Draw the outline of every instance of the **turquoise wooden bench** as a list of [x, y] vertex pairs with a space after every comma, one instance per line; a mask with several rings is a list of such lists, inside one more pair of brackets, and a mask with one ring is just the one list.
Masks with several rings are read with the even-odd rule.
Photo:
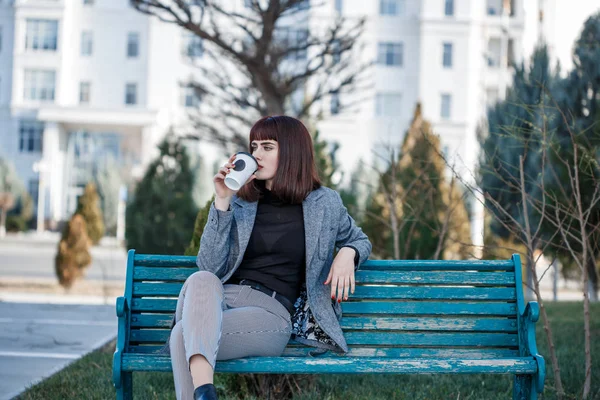
[[[536, 347], [535, 324], [540, 314], [537, 302], [524, 303], [520, 258], [516, 254], [510, 260], [490, 261], [408, 261], [404, 260], [366, 261], [356, 275], [356, 291], [349, 301], [341, 303], [344, 315], [341, 322], [350, 350], [345, 356], [330, 352], [317, 356], [308, 355], [310, 349], [291, 340], [282, 357], [256, 357], [217, 362], [216, 371], [223, 373], [257, 373], [322, 374], [335, 373], [460, 374], [477, 373], [514, 375], [513, 399], [535, 399], [544, 388], [545, 364]], [[179, 291], [186, 278], [197, 270], [194, 257], [135, 254], [134, 249], [128, 253], [125, 296], [117, 298], [118, 338], [113, 363], [113, 377], [118, 399], [132, 399], [132, 371], [171, 371], [170, 357], [158, 352], [167, 339]]]

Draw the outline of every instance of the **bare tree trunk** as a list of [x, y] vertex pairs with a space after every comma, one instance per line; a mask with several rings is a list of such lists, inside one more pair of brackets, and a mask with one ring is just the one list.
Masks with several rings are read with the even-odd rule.
[[5, 208], [0, 208], [0, 237], [4, 237], [6, 233], [6, 216], [7, 212]]
[[521, 155], [519, 159], [520, 187], [523, 211], [525, 227], [524, 232], [526, 237], [527, 253], [527, 263], [533, 279], [533, 290], [540, 308], [541, 313], [551, 358], [558, 399], [562, 399], [565, 393], [563, 388], [559, 365], [554, 344], [554, 340], [552, 331], [539, 288], [539, 282], [536, 269], [536, 261], [533, 256], [536, 241], [532, 236], [532, 232], [529, 220], [528, 201], [525, 185], [523, 158]]
[[598, 302], [598, 274], [596, 266], [595, 254], [590, 250], [587, 265], [587, 271], [589, 279], [588, 287], [587, 285], [583, 290], [587, 290], [590, 296], [590, 301], [594, 302]]
[[588, 286], [589, 280], [588, 268], [584, 267], [583, 270], [583, 288], [584, 300], [583, 304], [584, 316], [585, 354], [585, 375], [583, 395], [583, 399], [587, 399], [589, 396], [591, 388], [591, 370], [592, 366], [591, 361], [591, 350], [590, 321], [590, 317], [589, 306], [590, 302]]

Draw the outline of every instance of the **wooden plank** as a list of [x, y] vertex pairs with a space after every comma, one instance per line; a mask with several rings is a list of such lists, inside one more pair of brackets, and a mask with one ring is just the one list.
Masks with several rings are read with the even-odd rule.
[[477, 346], [500, 347], [504, 346], [511, 347], [518, 347], [518, 337], [516, 334], [494, 333], [411, 333], [359, 331], [351, 331], [344, 334], [346, 340], [349, 345], [384, 345], [407, 346]]
[[[349, 352], [345, 355], [339, 355], [339, 357], [374, 357], [397, 358], [445, 358], [480, 359], [505, 358], [516, 357], [520, 356], [518, 350], [506, 348], [472, 348], [468, 349], [460, 348], [456, 349], [452, 348], [392, 347], [358, 347], [355, 345], [349, 347]], [[316, 349], [308, 347], [300, 347], [288, 346], [282, 356], [285, 357], [312, 357], [308, 354]], [[338, 356], [331, 351], [322, 356], [333, 357]]]
[[[354, 345], [349, 347], [349, 352], [344, 355], [339, 355], [333, 352], [328, 352], [320, 356], [331, 357], [375, 357], [408, 358], [451, 358], [474, 359], [485, 359], [519, 357], [519, 352], [517, 349], [505, 348], [452, 348], [448, 347], [442, 348], [408, 347], [369, 347]], [[315, 348], [297, 344], [291, 341], [281, 357], [313, 357], [308, 354], [316, 349]], [[127, 349], [127, 353], [146, 354], [157, 353], [162, 350], [163, 345], [132, 345]]]
[[[363, 286], [357, 285], [355, 293], [351, 295], [351, 299], [406, 299], [467, 300], [502, 300], [513, 301], [517, 298], [515, 288], [467, 287], [409, 287], [387, 286]], [[178, 297], [182, 286], [182, 283], [166, 283], [162, 282], [158, 283], [134, 282], [133, 287], [133, 297], [139, 297], [143, 296], [150, 297], [154, 296], [161, 297]]]
[[199, 271], [197, 267], [192, 268], [174, 267], [152, 267], [136, 266], [134, 270], [134, 281], [174, 281], [183, 282], [192, 274]]
[[516, 303], [492, 302], [439, 302], [417, 301], [358, 301], [356, 302], [342, 302], [342, 311], [346, 314], [390, 314], [413, 315], [473, 315], [506, 316], [516, 316]]
[[[440, 346], [465, 346], [512, 347], [518, 346], [517, 334], [493, 333], [409, 333], [370, 331], [357, 332], [355, 331], [345, 332], [346, 341], [350, 345], [384, 345], [407, 346], [427, 346], [431, 347]], [[171, 332], [166, 329], [132, 329], [130, 333], [130, 342], [135, 343], [165, 343]]]
[[[537, 370], [537, 365], [533, 357], [476, 360], [470, 359], [424, 359], [418, 358], [398, 359], [362, 357], [347, 357], [339, 358], [317, 357], [308, 359], [304, 357], [251, 357], [247, 358], [217, 362], [216, 372], [241, 373], [309, 373], [313, 374], [352, 373], [385, 373], [408, 374], [437, 373], [446, 374], [494, 373], [499, 374], [534, 374]], [[166, 356], [161, 356], [137, 354], [125, 354], [123, 358], [123, 371], [140, 371], [149, 370], [171, 372], [170, 358]]]
[[[478, 331], [501, 332], [509, 332], [513, 333], [517, 331], [517, 323], [516, 319], [501, 318], [468, 318], [446, 317], [437, 318], [427, 317], [363, 317], [343, 316], [341, 323], [342, 330], [399, 330], [422, 331]], [[131, 317], [131, 326], [134, 328], [169, 328], [172, 320], [172, 316], [168, 314], [144, 314], [134, 313]]]
[[176, 298], [166, 299], [155, 298], [153, 299], [144, 299], [134, 298], [131, 302], [131, 308], [132, 312], [153, 312], [174, 313], [175, 311], [177, 300]]
[[[437, 270], [450, 271], [454, 270], [461, 271], [465, 270], [484, 271], [514, 271], [514, 264], [512, 260], [368, 260], [359, 267], [364, 270], [411, 270], [418, 271]], [[192, 256], [155, 255], [141, 254], [135, 254], [134, 263], [137, 266], [160, 267], [196, 267], [196, 257]]]
[[[345, 314], [389, 314], [412, 315], [473, 315], [506, 316], [516, 316], [516, 303], [487, 302], [439, 302], [417, 301], [358, 301], [354, 302], [342, 302], [342, 309]], [[173, 298], [168, 299], [152, 298], [134, 298], [132, 301], [132, 312], [150, 312], [173, 313], [175, 310], [177, 299]]]
[[[378, 271], [360, 270], [356, 272], [356, 281], [362, 283], [397, 284], [439, 284], [485, 286], [514, 286], [515, 282], [514, 273], [510, 272], [484, 272], [454, 271], [450, 272], [432, 271]], [[136, 266], [134, 272], [134, 280], [139, 281], [174, 281], [183, 282], [192, 274], [198, 271], [197, 267], [188, 268], [178, 267], [152, 267]]]
[[134, 261], [135, 266], [162, 267], [196, 267], [196, 257], [192, 256], [159, 255], [139, 254], [135, 254]]
[[467, 318], [445, 317], [438, 318], [428, 317], [358, 317], [344, 316], [341, 321], [342, 330], [390, 330], [413, 331], [477, 331], [500, 332], [508, 332], [513, 333], [517, 332], [517, 323], [516, 319], [501, 318]]
[[386, 271], [366, 270], [358, 270], [355, 275], [356, 281], [361, 283], [382, 284], [399, 284], [422, 285], [436, 284], [457, 285], [490, 286], [515, 286], [514, 272], [487, 272], [453, 271], [449, 272], [435, 271], [398, 271], [390, 270]]
[[514, 264], [512, 260], [419, 260], [367, 260], [360, 266], [360, 270], [387, 270], [410, 271], [430, 271], [434, 270], [445, 271], [514, 271]]
[[351, 295], [351, 299], [414, 299], [419, 300], [423, 299], [448, 300], [501, 300], [514, 301], [516, 298], [516, 292], [514, 288], [448, 287], [409, 287], [387, 286], [365, 286], [357, 285], [355, 293]]

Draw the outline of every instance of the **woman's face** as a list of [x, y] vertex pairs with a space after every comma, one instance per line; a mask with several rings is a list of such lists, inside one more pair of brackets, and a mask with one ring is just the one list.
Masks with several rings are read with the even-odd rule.
[[259, 166], [256, 173], [257, 179], [266, 181], [268, 190], [277, 171], [278, 163], [278, 145], [276, 141], [271, 140], [260, 141], [256, 140], [251, 143], [252, 154], [258, 162]]

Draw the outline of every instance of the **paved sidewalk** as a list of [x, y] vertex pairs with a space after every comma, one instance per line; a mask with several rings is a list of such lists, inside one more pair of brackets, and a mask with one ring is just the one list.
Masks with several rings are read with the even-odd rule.
[[[28, 388], [62, 369], [77, 359], [90, 352], [97, 349], [116, 337], [117, 323], [114, 305], [48, 304], [2, 302], [0, 304], [0, 400], [9, 400]], [[54, 297], [54, 301], [60, 301], [59, 297]]]

